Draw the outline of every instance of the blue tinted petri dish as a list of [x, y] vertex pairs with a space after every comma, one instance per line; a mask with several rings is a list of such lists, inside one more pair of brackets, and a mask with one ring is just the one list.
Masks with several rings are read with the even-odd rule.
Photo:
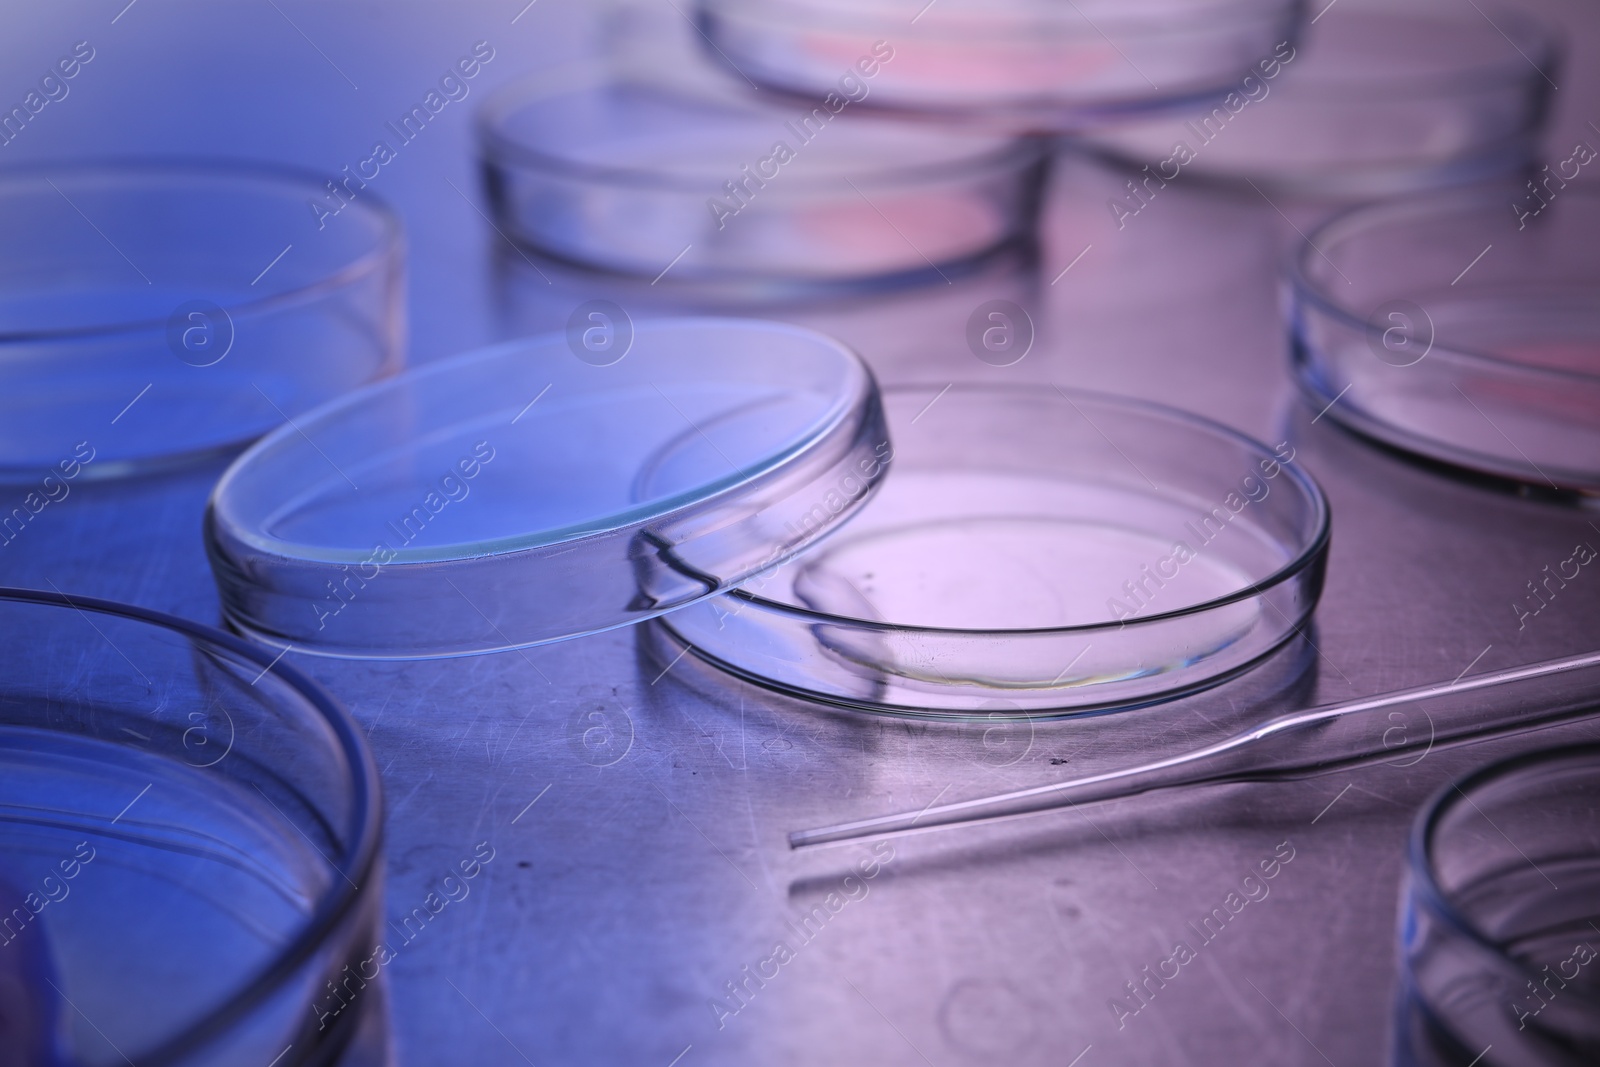
[[1310, 403], [1344, 426], [1416, 456], [1547, 492], [1590, 495], [1600, 492], [1600, 254], [1591, 235], [1600, 230], [1600, 191], [1582, 182], [1563, 181], [1555, 169], [1529, 181], [1496, 183], [1397, 199], [1350, 210], [1314, 232], [1292, 262], [1292, 361]]
[[1523, 168], [1535, 158], [1558, 74], [1559, 47], [1554, 30], [1526, 13], [1511, 11], [1392, 10], [1348, 1], [1325, 10], [1291, 50], [1259, 65], [1225, 97], [1184, 114], [1122, 124], [1096, 132], [1088, 143], [1099, 152], [1140, 173], [1141, 196], [1157, 192], [1169, 181], [1214, 182], [1238, 186], [1253, 197], [1247, 181], [1268, 195], [1320, 199], [1367, 199], [1482, 180]]
[[852, 520], [820, 546], [727, 594], [680, 610], [657, 621], [677, 646], [757, 684], [828, 703], [888, 713], [953, 718], [1079, 714], [1146, 704], [1212, 685], [1254, 666], [1307, 621], [1320, 595], [1329, 531], [1329, 511], [1320, 489], [1293, 461], [1292, 447], [1269, 448], [1208, 421], [1160, 406], [1049, 386], [895, 386], [884, 393], [892, 449], [883, 486]]
[[528, 646], [628, 625], [724, 591], [804, 550], [860, 507], [881, 479], [888, 446], [875, 382], [858, 355], [822, 334], [778, 323], [712, 318], [631, 322], [623, 308], [599, 300], [575, 310], [567, 331], [505, 344], [409, 372], [309, 413], [245, 451], [214, 489], [204, 526], [207, 546], [228, 622], [259, 640], [312, 653], [359, 658], [411, 658], [461, 655]]
[[1221, 96], [1280, 45], [1289, 45], [1297, 31], [1302, 5], [1295, 0], [1086, 0], [1065, 4], [1041, 0], [699, 0], [708, 57], [763, 88], [814, 101], [867, 86], [861, 107], [893, 114], [969, 122], [989, 128], [1060, 132], [1090, 128], [1115, 118]]
[[33, 482], [46, 472], [87, 479], [128, 475], [234, 451], [295, 415], [352, 388], [396, 371], [402, 359], [402, 240], [399, 222], [354, 176], [325, 177], [267, 165], [195, 161], [105, 163], [9, 169], [0, 178], [0, 480]]
[[1595, 1063], [1600, 1053], [1600, 847], [1600, 746], [1579, 745], [1530, 753], [1492, 765], [1440, 790], [1419, 814], [1412, 831], [1400, 918], [1401, 981], [1395, 1032], [1396, 1062], [1421, 1067], [1470, 1062], [1475, 1056], [1484, 1067], [1531, 1064], [1564, 1067]]
[[642, 278], [658, 287], [718, 287], [770, 296], [844, 287], [877, 287], [944, 282], [1003, 250], [1032, 243], [1048, 147], [1036, 140], [958, 131], [867, 116], [845, 97], [781, 107], [746, 97], [747, 89], [659, 83], [602, 73], [573, 84], [525, 83], [508, 87], [486, 103], [480, 117], [480, 138], [495, 224], [530, 253], [596, 271]]
[[24, 1063], [187, 1065], [330, 1063], [381, 1023], [377, 990], [353, 980], [340, 1000], [328, 991], [372, 955], [381, 914], [381, 806], [377, 771], [355, 722], [326, 693], [257, 644], [157, 612], [53, 592], [0, 589], [0, 636], [17, 668], [0, 679], [0, 1042]]

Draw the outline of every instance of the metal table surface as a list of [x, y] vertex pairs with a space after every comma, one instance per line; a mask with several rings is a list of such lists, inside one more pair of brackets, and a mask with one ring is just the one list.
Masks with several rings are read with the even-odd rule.
[[[439, 914], [387, 970], [392, 1054], [402, 1064], [976, 1064], [1375, 1063], [1387, 1056], [1402, 845], [1415, 806], [1455, 773], [1515, 749], [1600, 734], [1597, 723], [1288, 784], [1227, 786], [1167, 793], [998, 825], [794, 854], [785, 831], [1020, 787], [1186, 745], [1292, 706], [1332, 701], [1590, 649], [1600, 634], [1600, 579], [1585, 573], [1521, 629], [1513, 605], [1543, 568], [1600, 539], [1600, 517], [1448, 478], [1372, 448], [1304, 408], [1288, 381], [1274, 267], [1295, 232], [1272, 204], [1176, 183], [1120, 232], [1103, 205], [1122, 180], [1086, 160], [1065, 160], [1052, 179], [1038, 275], [994, 274], [871, 303], [794, 311], [858, 343], [885, 379], [1050, 381], [1137, 394], [1200, 411], [1273, 443], [1287, 439], [1332, 500], [1335, 530], [1326, 591], [1310, 634], [1246, 677], [1195, 697], [1119, 715], [991, 730], [834, 711], [737, 683], [688, 657], [667, 664], [642, 628], [516, 653], [420, 663], [352, 663], [295, 656], [358, 716], [376, 753], [387, 793], [387, 911], [408, 916], [453, 863], [487, 840], [496, 854], [470, 895]], [[425, 361], [563, 318], [596, 283], [549, 284], [526, 278], [480, 214], [469, 111], [489, 85], [593, 50], [594, 13], [575, 0], [312, 4], [287, 0], [97, 0], [0, 11], [0, 99], [18, 98], [57, 55], [86, 38], [98, 52], [71, 92], [0, 153], [0, 162], [153, 152], [274, 159], [337, 171], [479, 39], [497, 51], [467, 106], [453, 107], [373, 183], [409, 226], [412, 362]], [[2, 581], [104, 596], [215, 623], [219, 615], [198, 526], [214, 467], [78, 489], [0, 554]], [[1558, 91], [1554, 145], [1565, 147], [1599, 117], [1600, 11], [1580, 0], [1538, 4], [1568, 25], [1573, 55]], [[1251, 903], [1143, 1006], [1123, 990], [1263, 860], [1292, 853], [1264, 899]], [[979, 364], [961, 339], [966, 315], [994, 293], [1017, 295], [1041, 326], [1037, 350], [1011, 369]]]

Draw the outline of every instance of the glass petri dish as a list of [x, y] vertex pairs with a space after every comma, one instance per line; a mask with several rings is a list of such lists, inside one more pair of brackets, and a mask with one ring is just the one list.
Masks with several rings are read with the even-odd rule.
[[501, 345], [400, 375], [309, 413], [248, 449], [219, 480], [208, 507], [204, 533], [227, 621], [257, 639], [307, 652], [357, 658], [411, 658], [459, 655], [527, 646], [627, 625], [725, 590], [799, 552], [858, 508], [883, 476], [879, 453], [887, 448], [876, 384], [857, 355], [824, 335], [779, 323], [710, 318], [631, 323], [618, 307], [600, 302], [574, 312], [568, 332]]
[[580, 267], [640, 277], [659, 285], [724, 286], [770, 292], [835, 285], [938, 283], [1006, 248], [1031, 243], [1048, 152], [1042, 141], [946, 130], [850, 113], [850, 105], [782, 108], [743, 100], [731, 89], [718, 93], [596, 76], [587, 83], [550, 89], [537, 82], [509, 87], [485, 104], [479, 123], [492, 212], [501, 231], [531, 251]]
[[324, 1064], [334, 1062], [373, 1013], [378, 992], [354, 979], [338, 1001], [329, 991], [372, 953], [381, 912], [379, 777], [357, 725], [323, 691], [258, 645], [149, 610], [50, 592], [0, 589], [0, 634], [17, 668], [0, 677], [0, 1036], [0, 1045], [20, 1063], [94, 1065]]
[[351, 176], [336, 187], [321, 177], [271, 166], [210, 162], [110, 162], [66, 167], [8, 169], [0, 179], [0, 480], [36, 482], [46, 473], [67, 479], [112, 477], [226, 453], [320, 402], [396, 370], [402, 358], [402, 240], [398, 220]]
[[1328, 538], [1328, 508], [1317, 485], [1292, 462], [1292, 448], [1274, 451], [1212, 423], [1160, 406], [1052, 387], [958, 385], [890, 388], [884, 396], [893, 446], [891, 471], [874, 499], [823, 545], [728, 594], [675, 612], [659, 623], [679, 644], [730, 672], [781, 691], [852, 707], [920, 715], [1068, 714], [1134, 706], [1204, 687], [1246, 669], [1283, 643], [1307, 619], [1319, 597]]
[[862, 109], [976, 122], [985, 126], [1058, 132], [1082, 129], [1119, 116], [1223, 95], [1277, 46], [1291, 42], [1301, 16], [1299, 0], [1084, 0], [1069, 4], [1032, 0], [700, 0], [699, 9], [708, 55], [761, 87], [815, 103], [829, 95], [859, 97]]
[[1600, 1059], [1600, 810], [1600, 746], [1580, 745], [1531, 753], [1490, 766], [1440, 791], [1419, 815], [1411, 835], [1400, 922], [1401, 982], [1396, 1042], [1399, 1062], [1429, 1067], [1477, 1060], [1485, 1067], [1574, 1067]]
[[1600, 191], [1577, 184], [1552, 182], [1540, 200], [1527, 184], [1497, 183], [1354, 208], [1313, 233], [1292, 264], [1292, 361], [1310, 402], [1346, 427], [1405, 451], [1460, 468], [1562, 493], [1600, 492], [1600, 254], [1590, 236], [1600, 228]]
[[1090, 147], [1138, 173], [1138, 190], [1124, 197], [1131, 212], [1171, 181], [1252, 182], [1266, 194], [1315, 198], [1370, 198], [1484, 179], [1526, 166], [1534, 159], [1547, 115], [1559, 51], [1553, 30], [1521, 12], [1401, 11], [1355, 6], [1348, 2], [1327, 9], [1289, 54], [1258, 68], [1206, 111], [1129, 122], [1094, 132]]

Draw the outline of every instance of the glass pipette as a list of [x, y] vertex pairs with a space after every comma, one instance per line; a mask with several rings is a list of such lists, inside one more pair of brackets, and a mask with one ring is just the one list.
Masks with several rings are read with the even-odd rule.
[[1600, 655], [1599, 651], [1456, 679], [1452, 682], [1410, 689], [1286, 714], [1200, 749], [1131, 766], [1002, 794], [790, 833], [789, 843], [795, 849], [879, 836], [997, 820], [1134, 795], [1153, 790], [1206, 783], [1295, 778], [1373, 762], [1417, 763], [1432, 749], [1465, 744], [1600, 713]]

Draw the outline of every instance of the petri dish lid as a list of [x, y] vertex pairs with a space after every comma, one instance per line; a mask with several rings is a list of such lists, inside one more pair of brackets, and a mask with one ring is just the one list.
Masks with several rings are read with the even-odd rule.
[[259, 441], [224, 472], [207, 507], [206, 544], [228, 622], [259, 640], [301, 651], [356, 658], [407, 659], [462, 655], [535, 645], [628, 625], [712, 596], [785, 561], [847, 518], [872, 492], [885, 469], [872, 458], [887, 442], [877, 385], [856, 353], [820, 333], [784, 324], [741, 319], [688, 318], [632, 323], [620, 308], [597, 301], [575, 310], [567, 331], [492, 347], [405, 374], [317, 409]]

